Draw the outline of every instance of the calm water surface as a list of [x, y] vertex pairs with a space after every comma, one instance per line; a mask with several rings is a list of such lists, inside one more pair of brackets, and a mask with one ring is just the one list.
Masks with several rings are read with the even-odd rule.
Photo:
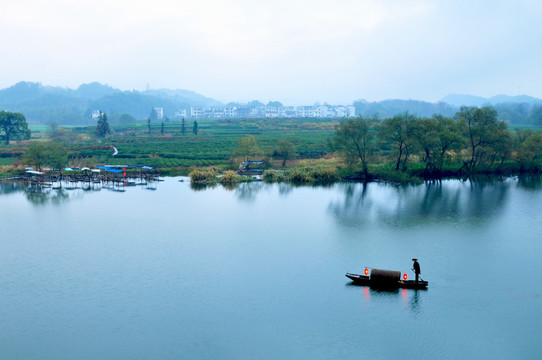
[[[542, 359], [542, 260], [542, 185], [538, 179], [477, 183], [453, 181], [400, 188], [382, 184], [339, 184], [329, 187], [291, 187], [286, 185], [244, 184], [230, 191], [220, 186], [198, 191], [176, 178], [167, 178], [154, 188], [130, 187], [124, 191], [49, 190], [42, 193], [0, 183], [0, 359], [403, 359]], [[385, 292], [352, 285], [344, 275], [347, 271], [361, 273], [365, 266], [410, 272], [412, 256], [420, 260], [423, 278], [431, 283], [427, 291], [404, 290]]]

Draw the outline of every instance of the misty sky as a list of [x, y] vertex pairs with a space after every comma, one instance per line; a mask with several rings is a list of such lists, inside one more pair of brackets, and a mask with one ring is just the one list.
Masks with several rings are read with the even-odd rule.
[[305, 0], [271, 1], [249, 0], [1, 0], [0, 42], [3, 49], [0, 59], [0, 89], [22, 81], [34, 81], [49, 85], [75, 88], [82, 83], [97, 81], [125, 90], [144, 90], [147, 83], [153, 88], [189, 89], [221, 101], [277, 100], [287, 104], [311, 104], [318, 101], [344, 105], [360, 98], [372, 101], [394, 98], [435, 101], [450, 93], [465, 93], [487, 97], [499, 94], [517, 95], [521, 93], [542, 98], [542, 2], [533, 0], [500, 1], [452, 0], [437, 1], [419, 0]]

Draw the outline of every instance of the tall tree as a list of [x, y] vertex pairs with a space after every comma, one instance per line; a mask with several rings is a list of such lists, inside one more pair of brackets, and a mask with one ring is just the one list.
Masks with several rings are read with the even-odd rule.
[[415, 144], [416, 144], [414, 135], [415, 131], [415, 124], [416, 116], [407, 112], [387, 119], [382, 122], [380, 128], [380, 138], [390, 146], [394, 151], [396, 158], [395, 164], [396, 162], [395, 171], [399, 170], [406, 171], [408, 160], [414, 149]]
[[245, 162], [249, 160], [250, 157], [260, 155], [262, 152], [258, 146], [256, 138], [252, 135], [247, 135], [238, 140], [238, 145], [235, 151], [235, 154], [242, 157]]
[[183, 135], [187, 134], [186, 133], [185, 118], [183, 117], [181, 121], [181, 134]]
[[37, 171], [40, 171], [42, 167], [46, 164], [48, 156], [47, 153], [47, 146], [43, 144], [37, 143], [32, 143], [25, 151], [23, 154], [23, 160], [26, 164], [34, 166]]
[[23, 160], [26, 164], [34, 166], [39, 172], [44, 165], [48, 165], [54, 168], [58, 169], [60, 176], [62, 169], [68, 161], [68, 155], [64, 149], [59, 144], [53, 143], [32, 143], [25, 151], [23, 155]]
[[275, 150], [276, 154], [283, 160], [282, 165], [282, 166], [286, 166], [286, 161], [295, 155], [295, 151], [296, 151], [294, 144], [290, 141], [285, 139], [278, 141], [278, 145]]
[[433, 118], [429, 118], [419, 119], [414, 122], [414, 128], [413, 133], [414, 139], [418, 142], [422, 160], [425, 164], [425, 173], [441, 172], [443, 168], [445, 157], [453, 152], [458, 152], [463, 148], [464, 141], [457, 122], [452, 119], [435, 114]]
[[366, 177], [368, 174], [368, 158], [374, 150], [375, 146], [374, 140], [375, 138], [375, 129], [377, 122], [377, 118], [360, 117], [353, 119], [343, 120], [335, 127], [336, 132], [332, 142], [333, 147], [338, 150], [348, 164], [353, 167], [356, 163], [361, 162], [363, 172]]
[[5, 139], [5, 144], [8, 146], [11, 138], [26, 139], [30, 138], [30, 131], [24, 114], [5, 111], [0, 111], [0, 131], [4, 133]]
[[105, 138], [106, 136], [111, 134], [111, 131], [109, 125], [107, 116], [105, 112], [100, 112], [100, 114], [98, 117], [96, 131], [96, 136], [100, 138]]
[[492, 107], [461, 107], [456, 116], [463, 129], [464, 135], [467, 139], [470, 155], [470, 159], [464, 163], [464, 167], [470, 172], [474, 171], [484, 160], [488, 160], [494, 152], [495, 148], [501, 146], [500, 142], [506, 141], [507, 125], [503, 122], [497, 120], [497, 111]]
[[533, 170], [542, 171], [542, 133], [538, 132], [532, 132], [521, 144], [519, 153], [518, 154], [518, 159], [520, 162], [522, 167], [528, 170]]
[[164, 121], [161, 122], [161, 127], [160, 132], [163, 137], [164, 133]]
[[148, 133], [150, 136], [151, 132], [151, 121], [150, 116], [147, 120]]
[[192, 130], [194, 135], [198, 135], [198, 122], [195, 120], [193, 124], [193, 130]]

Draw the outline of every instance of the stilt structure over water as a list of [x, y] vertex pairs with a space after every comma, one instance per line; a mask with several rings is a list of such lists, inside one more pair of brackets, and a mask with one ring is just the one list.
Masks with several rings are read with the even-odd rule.
[[43, 169], [43, 171], [36, 171], [30, 168], [26, 169], [25, 173], [20, 179], [24, 181], [27, 186], [40, 186], [58, 188], [64, 187], [68, 189], [72, 188], [97, 189], [103, 187], [112, 189], [123, 188], [127, 186], [146, 185], [160, 181], [158, 169], [144, 165], [103, 165], [98, 166], [94, 169], [86, 168], [65, 168], [61, 170], [57, 169]]

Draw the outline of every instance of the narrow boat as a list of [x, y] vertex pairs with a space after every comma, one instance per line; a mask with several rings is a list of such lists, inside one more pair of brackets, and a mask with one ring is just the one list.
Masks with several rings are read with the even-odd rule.
[[401, 280], [401, 273], [398, 271], [375, 269], [371, 269], [369, 275], [369, 269], [365, 268], [364, 275], [350, 273], [346, 273], [346, 277], [352, 280], [354, 284], [359, 285], [369, 286], [377, 288], [396, 288], [419, 289], [427, 289], [428, 285], [428, 281], [421, 280], [417, 282], [414, 280], [407, 280], [407, 276], [405, 273]]

